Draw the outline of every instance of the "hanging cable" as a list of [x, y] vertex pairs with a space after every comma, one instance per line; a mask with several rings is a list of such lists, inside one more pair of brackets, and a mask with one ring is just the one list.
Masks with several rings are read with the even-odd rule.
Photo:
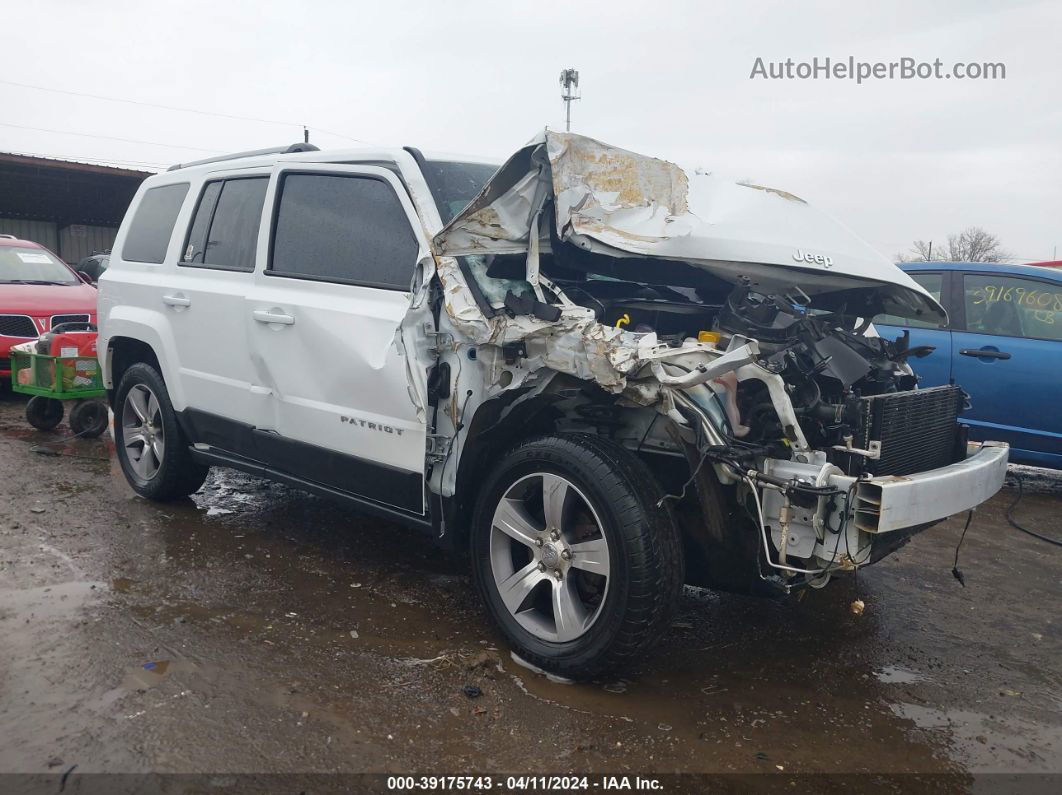
[[970, 526], [974, 512], [974, 510], [970, 509], [959, 541], [956, 547], [953, 565], [952, 574], [962, 587], [965, 587], [965, 579], [963, 573], [958, 567], [960, 550], [963, 544], [967, 532]]
[[6, 122], [0, 122], [0, 126], [31, 131], [43, 132], [81, 137], [116, 141], [120, 142], [150, 145], [176, 149], [191, 150], [215, 154], [219, 154], [220, 150], [184, 145], [180, 145], [103, 135], [76, 132], [22, 125]]
[[1023, 479], [1019, 473], [1013, 472], [1017, 480], [1018, 486], [1018, 494], [1007, 509], [1005, 515], [1009, 523], [1015, 528], [1033, 537], [1051, 544], [1062, 547], [1062, 540], [1044, 535], [1024, 527], [1014, 520], [1012, 514], [1015, 508], [1023, 497]]
[[312, 125], [305, 125], [301, 122], [287, 121], [231, 114], [186, 107], [176, 106], [130, 99], [35, 85], [0, 79], [0, 84], [26, 89], [92, 99], [96, 100], [140, 106], [177, 112], [183, 112], [206, 116], [274, 125], [299, 127], [308, 126], [315, 131], [359, 143], [366, 143], [361, 139], [331, 131]]

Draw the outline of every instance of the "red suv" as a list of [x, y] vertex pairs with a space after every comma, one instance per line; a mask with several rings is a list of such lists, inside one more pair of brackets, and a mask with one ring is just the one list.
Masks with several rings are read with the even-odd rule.
[[11, 235], [0, 235], [0, 379], [10, 377], [9, 349], [13, 345], [34, 339], [54, 326], [66, 322], [96, 322], [97, 291], [50, 251], [37, 243], [18, 239]]

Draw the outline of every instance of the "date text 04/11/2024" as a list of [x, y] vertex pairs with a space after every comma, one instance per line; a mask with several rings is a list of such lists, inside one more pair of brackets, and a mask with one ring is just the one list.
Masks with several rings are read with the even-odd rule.
[[496, 789], [502, 791], [547, 791], [559, 792], [596, 790], [607, 791], [659, 791], [664, 788], [659, 779], [636, 776], [602, 776], [593, 778], [586, 776], [487, 776], [388, 776], [387, 789], [395, 791], [450, 791], [454, 790], [487, 791]]

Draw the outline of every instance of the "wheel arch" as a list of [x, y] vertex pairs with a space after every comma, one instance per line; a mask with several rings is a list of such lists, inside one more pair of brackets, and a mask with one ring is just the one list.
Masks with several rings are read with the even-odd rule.
[[176, 350], [172, 331], [157, 313], [134, 307], [122, 306], [111, 311], [104, 324], [105, 334], [101, 334], [100, 354], [103, 378], [111, 403], [124, 371], [133, 364], [140, 362], [152, 365], [162, 376], [175, 409], [179, 411], [187, 407], [176, 361], [167, 352]]
[[[757, 558], [756, 534], [738, 505], [734, 493], [719, 481], [712, 466], [699, 466], [699, 455], [688, 445], [683, 445], [685, 455], [680, 457], [655, 455], [644, 450], [629, 450], [645, 462], [663, 492], [683, 497], [672, 502], [676, 526], [682, 537], [687, 564], [687, 583], [740, 593], [757, 593], [762, 591]], [[543, 392], [531, 397], [515, 392], [505, 393], [481, 405], [462, 433], [467, 434], [460, 456], [454, 496], [444, 500], [448, 545], [461, 551], [467, 548], [479, 488], [493, 467], [510, 450], [532, 437], [571, 431], [571, 427], [564, 427], [575, 416], [558, 405], [564, 398], [555, 392]], [[579, 430], [609, 441], [616, 441], [587, 427]], [[639, 410], [636, 406], [620, 410]]]
[[478, 492], [474, 484], [481, 481], [493, 462], [524, 440], [557, 430], [557, 423], [562, 415], [555, 408], [556, 396], [543, 393], [514, 405], [521, 394], [516, 391], [499, 396], [480, 405], [472, 419], [462, 431], [465, 435], [465, 442], [461, 449], [453, 497], [443, 500], [450, 547], [461, 550], [466, 549]]

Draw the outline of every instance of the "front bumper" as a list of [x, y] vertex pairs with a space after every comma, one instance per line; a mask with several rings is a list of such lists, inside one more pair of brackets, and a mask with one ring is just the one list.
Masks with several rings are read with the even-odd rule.
[[[972, 448], [971, 454], [965, 460], [930, 471], [902, 476], [882, 476], [859, 482], [856, 486], [854, 524], [860, 530], [870, 533], [885, 533], [929, 524], [975, 507], [992, 497], [1004, 485], [1010, 446], [1001, 442], [985, 442]], [[847, 490], [855, 480], [845, 476], [835, 475], [830, 478], [831, 485]]]

